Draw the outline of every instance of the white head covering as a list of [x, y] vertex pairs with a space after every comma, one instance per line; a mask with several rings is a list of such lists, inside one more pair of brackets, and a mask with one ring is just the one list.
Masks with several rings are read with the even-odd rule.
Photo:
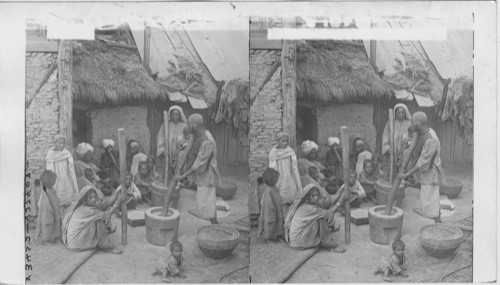
[[393, 110], [394, 116], [394, 120], [396, 120], [396, 112], [397, 108], [403, 108], [405, 111], [406, 116], [406, 120], [412, 121], [411, 120], [412, 116], [409, 111], [408, 107], [404, 104], [403, 103], [399, 103], [395, 105]]
[[318, 150], [319, 148], [319, 146], [313, 141], [307, 140], [303, 142], [301, 146], [302, 153], [305, 155], [309, 154], [313, 149]]
[[76, 149], [76, 153], [79, 158], [83, 157], [88, 151], [93, 152], [94, 150], [94, 149], [90, 144], [83, 142], [79, 144], [78, 145]]
[[174, 105], [170, 107], [168, 111], [170, 117], [171, 112], [174, 110], [175, 110], [179, 111], [180, 115], [181, 118], [179, 119], [185, 123], [187, 123], [187, 120], [185, 115], [181, 107], [177, 105]]
[[329, 137], [328, 140], [328, 146], [332, 146], [334, 144], [340, 145], [340, 141], [338, 137]]
[[111, 145], [111, 146], [115, 147], [113, 146], [115, 145], [113, 140], [111, 139], [104, 139], [102, 143], [104, 148], [106, 149], [107, 147]]

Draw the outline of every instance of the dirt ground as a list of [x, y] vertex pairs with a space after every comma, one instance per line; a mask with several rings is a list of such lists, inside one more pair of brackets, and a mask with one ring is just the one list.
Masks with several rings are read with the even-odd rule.
[[[113, 283], [117, 284], [124, 283], [160, 283], [160, 276], [152, 276], [155, 263], [165, 248], [147, 243], [145, 226], [128, 227], [128, 243], [125, 247], [121, 245], [121, 220], [114, 214], [112, 223], [118, 226], [116, 233], [110, 235], [114, 244], [124, 249], [124, 253], [120, 255], [111, 254], [98, 251], [73, 273], [66, 283], [76, 284], [83, 283]], [[219, 223], [232, 223], [248, 216], [248, 167], [240, 166], [220, 167], [222, 178], [234, 181], [238, 184], [238, 189], [233, 199], [225, 201], [231, 206], [229, 215], [219, 218]], [[196, 192], [188, 189], [182, 189], [179, 204], [179, 210], [181, 214], [180, 223], [179, 237], [187, 237], [194, 236], [199, 226], [208, 225], [208, 221], [197, 218], [186, 211], [196, 206]]]
[[[339, 244], [347, 249], [346, 253], [341, 254], [320, 250], [300, 267], [286, 282], [291, 283], [328, 283], [345, 282], [368, 283], [382, 282], [382, 275], [373, 276], [373, 272], [376, 268], [378, 262], [383, 255], [391, 253], [390, 245], [386, 246], [374, 243], [369, 239], [369, 225], [363, 225], [357, 226], [351, 223], [351, 244], [344, 244], [344, 218], [337, 214], [336, 219], [342, 226], [340, 231], [333, 235]], [[418, 205], [419, 189], [413, 188], [407, 188], [403, 205], [404, 214], [402, 239], [406, 244], [406, 254], [408, 258], [408, 272], [409, 276], [406, 280], [398, 276], [394, 281], [399, 283], [414, 282], [438, 282], [453, 259], [453, 256], [443, 259], [439, 259], [428, 256], [422, 248], [418, 239], [420, 228], [425, 225], [434, 223], [434, 221], [421, 217], [411, 210]], [[447, 217], [443, 217], [443, 222], [456, 222], [472, 215], [473, 185], [473, 173], [471, 164], [464, 166], [445, 166], [446, 177], [458, 179], [462, 181], [464, 185], [463, 190], [457, 198], [450, 199], [456, 208], [453, 214]], [[459, 282], [472, 282], [472, 269], [462, 271], [463, 279]], [[362, 208], [369, 208], [374, 204], [364, 204]]]

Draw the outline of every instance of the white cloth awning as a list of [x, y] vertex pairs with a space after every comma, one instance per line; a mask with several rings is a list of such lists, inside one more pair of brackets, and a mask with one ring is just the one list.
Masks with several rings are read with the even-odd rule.
[[402, 89], [400, 90], [393, 90], [394, 92], [395, 97], [400, 100], [407, 100], [409, 101], [414, 99], [413, 93], [406, 90], [407, 89]]
[[421, 107], [430, 107], [434, 106], [434, 103], [430, 98], [426, 97], [413, 93], [414, 96], [416, 100], [418, 105]]

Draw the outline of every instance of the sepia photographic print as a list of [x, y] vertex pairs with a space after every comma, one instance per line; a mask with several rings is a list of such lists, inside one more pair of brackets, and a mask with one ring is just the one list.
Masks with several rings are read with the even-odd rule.
[[2, 107], [0, 188], [15, 188], [2, 212], [0, 243], [6, 246], [0, 269], [0, 283], [50, 284], [353, 283], [467, 283], [496, 281], [496, 139], [495, 38], [494, 29], [496, 3], [437, 2], [275, 2], [207, 2], [32, 3], [0, 4], [1, 31], [10, 32], [13, 43], [1, 43], [1, 66], [2, 93], [10, 93]]

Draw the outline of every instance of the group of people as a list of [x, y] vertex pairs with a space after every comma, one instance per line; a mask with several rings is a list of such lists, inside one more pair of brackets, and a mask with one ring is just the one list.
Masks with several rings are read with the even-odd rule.
[[[389, 171], [381, 165], [381, 157], [387, 162], [392, 152], [396, 162], [393, 170], [397, 178], [404, 180], [415, 176], [421, 184], [420, 207], [413, 210], [423, 216], [440, 222], [439, 188], [443, 174], [440, 159], [440, 144], [435, 132], [429, 127], [425, 113], [417, 112], [412, 116], [405, 104], [397, 104], [394, 109], [394, 148], [390, 147], [390, 131], [388, 122], [383, 134], [381, 155], [371, 152], [364, 137], [355, 136], [350, 141], [349, 164], [349, 181], [342, 181], [340, 174], [342, 170], [342, 146], [338, 137], [329, 137], [328, 142], [329, 148], [323, 163], [319, 162], [319, 147], [314, 141], [306, 140], [300, 146], [302, 155], [299, 159], [289, 143], [289, 134], [279, 133], [277, 137], [277, 143], [271, 150], [268, 157], [269, 161], [268, 167], [258, 179], [258, 184], [250, 199], [250, 216], [253, 228], [258, 226], [259, 235], [266, 241], [274, 241], [283, 240], [295, 248], [325, 247], [337, 252], [346, 251], [335, 243], [330, 233], [339, 229], [334, 220], [334, 213], [338, 211], [343, 212], [344, 202], [349, 201], [351, 207], [359, 207], [361, 202], [367, 199], [377, 203], [375, 187], [377, 181], [384, 178], [388, 181]], [[406, 157], [410, 162], [405, 169], [402, 163]], [[415, 136], [414, 149], [409, 148]]]
[[[88, 143], [82, 142], [75, 149], [76, 160], [66, 147], [66, 138], [59, 134], [54, 137], [54, 147], [50, 149], [46, 156], [46, 168], [40, 176], [42, 190], [38, 203], [36, 238], [44, 242], [63, 242], [69, 249], [80, 250], [95, 248], [114, 253], [123, 252], [113, 245], [108, 235], [116, 231], [116, 227], [110, 223], [111, 215], [120, 208], [121, 203], [126, 203], [128, 209], [135, 208], [138, 203], [146, 203], [151, 205], [150, 187], [154, 180], [161, 180], [154, 158], [146, 156], [141, 150], [138, 142], [134, 140], [128, 141], [126, 158], [120, 157], [112, 139], [104, 139], [102, 144], [103, 150], [100, 167], [93, 162], [94, 147]], [[172, 140], [169, 149], [161, 148], [165, 143], [165, 130], [159, 133], [159, 159], [165, 161], [164, 155], [171, 151], [172, 171], [172, 181], [183, 181], [189, 176], [197, 188], [197, 205], [199, 216], [216, 224], [216, 189], [219, 179], [216, 157], [216, 146], [214, 138], [204, 127], [203, 116], [194, 113], [187, 120], [180, 107], [174, 106], [169, 110], [170, 116], [168, 139]], [[121, 158], [126, 160], [126, 176], [122, 184], [120, 179], [119, 162]], [[189, 136], [193, 136], [191, 151], [186, 153]], [[180, 190], [177, 186], [176, 191], [178, 200]], [[171, 206], [176, 207], [176, 199]]]

